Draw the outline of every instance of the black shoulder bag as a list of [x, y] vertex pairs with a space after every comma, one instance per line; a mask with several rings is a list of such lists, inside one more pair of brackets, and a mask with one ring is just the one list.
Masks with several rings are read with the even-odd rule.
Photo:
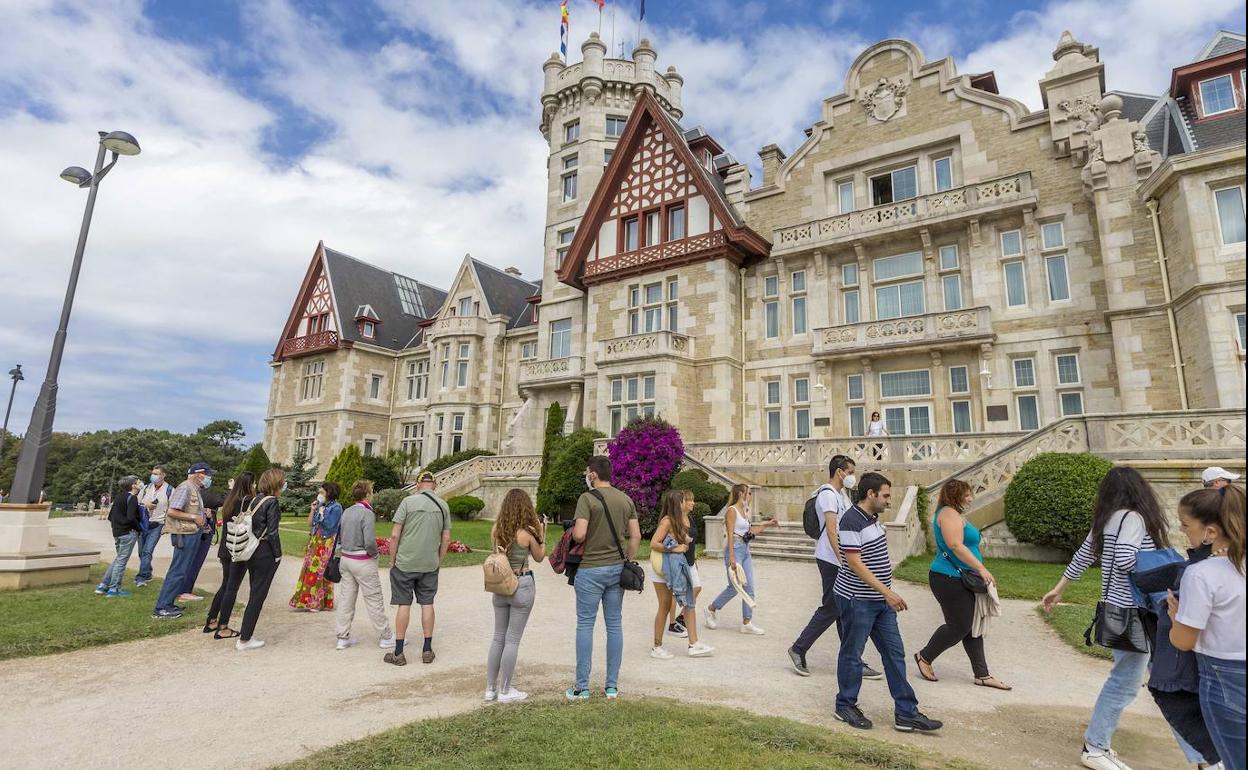
[[628, 560], [620, 543], [620, 539], [612, 518], [610, 510], [602, 493], [595, 489], [589, 490], [597, 499], [603, 507], [604, 514], [623, 563], [619, 584], [625, 591], [644, 592], [645, 578], [644, 570], [637, 562]]
[[[1092, 646], [1094, 640], [1097, 645], [1107, 648], [1147, 654], [1151, 652], [1150, 638], [1140, 607], [1119, 607], [1103, 600], [1098, 602], [1093, 620], [1084, 635], [1086, 646]], [[1116, 561], [1111, 553], [1110, 575], [1108, 585], [1112, 586]], [[1129, 512], [1124, 515], [1119, 526], [1115, 542], [1116, 551], [1124, 522]]]
[[342, 580], [340, 557], [337, 553], [337, 547], [338, 541], [341, 531], [341, 521], [340, 519], [339, 529], [330, 545], [329, 552], [329, 557], [323, 573], [325, 580], [332, 583], [338, 583]]
[[[988, 584], [979, 572], [971, 569], [965, 569], [953, 556], [947, 546], [940, 552], [952, 566], [957, 570], [961, 584], [968, 591], [978, 594], [984, 594], [988, 592]], [[939, 527], [939, 521], [933, 527]]]

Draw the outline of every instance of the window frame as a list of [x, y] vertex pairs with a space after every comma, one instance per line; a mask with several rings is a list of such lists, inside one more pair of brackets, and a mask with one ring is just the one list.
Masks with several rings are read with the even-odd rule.
[[[627, 126], [628, 116], [612, 115], [606, 115], [604, 119], [604, 134], [607, 139], [618, 139], [622, 136]], [[613, 125], [618, 125], [618, 132], [614, 133], [612, 131]]]
[[[550, 360], [559, 360], [571, 357], [572, 341], [572, 318], [562, 318], [549, 321], [548, 331]], [[556, 339], [566, 341], [566, 345], [562, 345], [556, 350]], [[566, 328], [556, 329], [556, 325], [566, 324]], [[566, 346], [566, 351], [561, 355], [556, 355], [556, 352], [563, 351]]]
[[[916, 199], [920, 196], [918, 178], [918, 163], [914, 160], [903, 165], [897, 166], [887, 171], [880, 172], [870, 175], [867, 180], [872, 207], [896, 204]], [[895, 174], [910, 170], [913, 176], [914, 186], [914, 195], [906, 198], [897, 199], [896, 192]], [[888, 177], [889, 181], [889, 201], [876, 201], [876, 191], [875, 180]]]
[[[950, 404], [951, 432], [958, 434], [974, 433], [974, 412], [972, 406], [972, 401], [968, 399], [953, 399]], [[967, 425], [966, 430], [959, 430], [958, 425], [958, 406], [965, 406]]]
[[456, 389], [468, 388], [468, 371], [471, 354], [471, 343], [465, 342], [461, 342], [457, 344], [456, 355]]
[[[1044, 255], [1046, 282], [1046, 291], [1049, 303], [1054, 304], [1068, 303], [1072, 301], [1072, 296], [1069, 269], [1068, 253], [1062, 252]], [[1062, 268], [1062, 278], [1064, 283], [1065, 297], [1054, 297], [1054, 280], [1053, 263], [1060, 260]]]
[[578, 117], [563, 124], [563, 144], [566, 145], [580, 140], [580, 134], [581, 122]]
[[[1011, 363], [1012, 383], [1014, 389], [1020, 389], [1032, 390], [1038, 388], [1038, 379], [1034, 356], [1018, 356], [1010, 359]], [[1019, 379], [1019, 370], [1018, 365], [1023, 362], [1029, 362], [1030, 366], [1030, 374], [1031, 380], [1030, 384], [1020, 384]]]
[[382, 390], [384, 383], [384, 374], [370, 373], [368, 385], [369, 400], [378, 401], [382, 401]]
[[[889, 435], [909, 436], [914, 435], [931, 435], [935, 433], [934, 426], [934, 419], [935, 411], [932, 402], [910, 402], [900, 401], [881, 406], [881, 418], [885, 425]], [[921, 409], [926, 410], [928, 431], [920, 433], [913, 432], [911, 416], [914, 409]], [[889, 411], [902, 410], [904, 430], [898, 431], [889, 426]]]
[[[885, 371], [879, 372], [878, 379], [879, 390], [878, 391], [880, 400], [927, 398], [933, 397], [933, 385], [930, 369], [920, 368], [916, 369]], [[891, 375], [913, 374], [922, 372], [926, 377], [926, 392], [907, 393], [894, 395], [886, 395], [885, 377]]]
[[[1059, 412], [1062, 418], [1079, 416], [1083, 415], [1085, 411], [1083, 394], [1083, 390], [1072, 390], [1068, 391], [1059, 391], [1058, 396]], [[1066, 404], [1066, 397], [1074, 397], [1079, 399], [1079, 404], [1078, 411], [1068, 411]]]
[[[955, 188], [956, 186], [954, 179], [952, 160], [952, 154], [932, 158], [931, 163], [933, 178], [933, 191], [937, 193], [947, 191]], [[948, 185], [944, 187], [940, 187], [940, 177], [939, 164], [943, 163], [947, 165]]]
[[[1233, 73], [1223, 73], [1198, 81], [1196, 85], [1196, 91], [1199, 95], [1201, 118], [1208, 118], [1235, 112], [1241, 108], [1241, 99], [1235, 88]], [[1205, 84], [1222, 80], [1224, 77], [1230, 85], [1231, 107], [1212, 112], [1208, 112], [1204, 88]]]
[[[294, 445], [294, 450], [297, 454], [302, 444], [304, 447], [305, 456], [310, 460], [314, 458], [317, 435], [317, 420], [306, 420], [295, 422]], [[310, 430], [306, 429], [311, 426]]]
[[[965, 365], [958, 365], [948, 367], [949, 389], [950, 394], [959, 395], [969, 394], [971, 392], [969, 374], [969, 366]], [[957, 369], [962, 371], [965, 384], [965, 388], [961, 389], [957, 389], [954, 380], [954, 373]]]
[[[849, 325], [861, 323], [861, 290], [857, 288], [842, 291], [842, 317], [845, 325]], [[852, 315], [850, 312], [851, 306], [853, 310]], [[852, 303], [849, 301], [852, 297]]]
[[556, 237], [555, 241], [556, 249], [555, 253], [556, 257], [556, 267], [561, 268], [566, 258], [575, 235], [575, 228], [567, 228], [556, 232]]
[[[1064, 230], [1064, 222], [1060, 220], [1046, 222], [1040, 223], [1041, 239], [1041, 251], [1058, 251], [1065, 250], [1067, 247]], [[1047, 230], [1055, 225], [1060, 236], [1060, 242], [1055, 245], [1050, 245], [1047, 238]]]
[[[1074, 387], [1083, 385], [1082, 376], [1082, 368], [1078, 351], [1069, 352], [1055, 353], [1053, 357], [1054, 372], [1058, 388]], [[1061, 359], [1073, 358], [1074, 362], [1074, 370], [1076, 375], [1076, 379], [1072, 381], [1063, 381], [1062, 374]]]
[[[1031, 431], [1038, 430], [1042, 424], [1040, 408], [1039, 398], [1037, 393], [1022, 393], [1015, 396], [1015, 404], [1017, 413], [1016, 422], [1020, 431]], [[1029, 400], [1034, 406], [1034, 413], [1035, 425], [1032, 427], [1025, 427], [1023, 420], [1023, 413], [1022, 403]]]
[[[812, 431], [810, 402], [810, 375], [800, 375], [791, 379], [792, 385], [794, 420], [794, 438], [800, 440], [812, 438]], [[802, 398], [800, 383], [805, 383], [805, 398]]]
[[[305, 362], [301, 373], [299, 386], [300, 390], [299, 402], [308, 402], [320, 400], [323, 396], [323, 391], [325, 372], [325, 358]], [[308, 391], [314, 391], [311, 395]]]
[[612, 376], [608, 380], [607, 392], [608, 398], [607, 407], [611, 436], [617, 435], [621, 429], [634, 419], [644, 416], [652, 416], [657, 414], [657, 380], [655, 372], [642, 372], [625, 375]]
[[[1021, 258], [1025, 257], [1025, 243], [1021, 228], [1015, 228], [999, 232], [999, 250], [1002, 259]], [[1018, 252], [1007, 252], [1005, 242], [1006, 237], [1011, 235], [1017, 236], [1018, 242]]]
[[[865, 411], [865, 404], [849, 405], [847, 412], [849, 432], [851, 436], [861, 436], [865, 434], [866, 430], [868, 416]], [[859, 425], [855, 428], [855, 419], [859, 420]]]
[[[1007, 310], [1022, 309], [1029, 307], [1029, 301], [1028, 284], [1026, 272], [1026, 264], [1023, 258], [1003, 260], [1001, 264], [1003, 281], [1004, 295]], [[1011, 302], [1010, 281], [1010, 270], [1011, 266], [1018, 266], [1019, 270], [1018, 274], [1022, 282], [1022, 300], [1019, 304]]]
[[1234, 246], [1245, 243], [1245, 240], [1227, 242], [1225, 237], [1226, 233], [1221, 210], [1218, 204], [1218, 193], [1234, 190], [1238, 192], [1241, 215], [1245, 213], [1246, 196], [1244, 182], [1215, 188], [1211, 190], [1213, 196], [1214, 210], [1218, 223], [1219, 239], [1222, 246]]
[[[846, 400], [849, 402], [860, 402], [865, 401], [865, 375], [862, 373], [846, 374]], [[853, 396], [854, 388], [852, 383], [856, 378], [858, 382], [858, 388], [859, 396]]]
[[[686, 209], [683, 202], [667, 206], [663, 218], [664, 235], [662, 242], [682, 240], [688, 236], [688, 226]], [[679, 235], [674, 234], [676, 222], [679, 222]]]
[[[853, 179], [847, 179], [836, 182], [838, 214], [845, 214], [852, 213], [856, 208], [856, 197], [855, 184]], [[849, 202], [849, 208], [846, 210], [845, 203], [846, 188], [848, 188]]]
[[[791, 271], [790, 278], [791, 333], [796, 336], [805, 335], [809, 332], [807, 313], [807, 299], [806, 301], [808, 283], [806, 277], [806, 269]], [[796, 288], [799, 284], [799, 275], [801, 288]]]
[[[951, 272], [941, 276], [942, 305], [945, 312], [950, 312], [962, 310], [965, 305], [962, 295], [962, 286], [960, 273], [956, 272]], [[949, 290], [951, 285], [956, 286], [956, 302], [951, 303]]]
[[578, 195], [578, 184], [577, 180], [579, 168], [579, 155], [575, 153], [569, 156], [562, 156], [561, 185], [562, 203], [566, 204], [575, 201]]
[[1244, 328], [1248, 320], [1248, 313], [1242, 310], [1238, 311], [1232, 311], [1232, 319], [1234, 326], [1233, 330], [1236, 338], [1239, 353], [1242, 354], [1248, 352], [1248, 329]]

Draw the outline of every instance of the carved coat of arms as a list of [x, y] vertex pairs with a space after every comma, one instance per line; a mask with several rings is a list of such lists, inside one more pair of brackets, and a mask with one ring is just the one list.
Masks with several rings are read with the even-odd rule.
[[898, 112], [904, 103], [904, 98], [908, 90], [908, 83], [900, 78], [892, 82], [882, 77], [876, 85], [863, 93], [858, 100], [868, 115], [879, 121], [884, 122], [888, 120]]

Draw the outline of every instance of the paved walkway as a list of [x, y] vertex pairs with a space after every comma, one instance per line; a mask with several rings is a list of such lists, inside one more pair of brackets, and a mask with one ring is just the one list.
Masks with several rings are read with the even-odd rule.
[[[335, 651], [333, 613], [295, 613], [286, 607], [300, 564], [285, 558], [256, 632], [269, 646], [244, 655], [198, 631], [47, 657], [0, 662], [6, 705], [0, 714], [0, 767], [262, 767], [417, 719], [449, 715], [481, 706], [486, 652], [492, 630], [492, 611], [477, 567], [446, 570], [441, 578], [435, 664], [395, 668], [382, 663], [361, 606], [354, 625], [362, 645], [350, 651]], [[1036, 616], [1030, 603], [1010, 601], [987, 643], [993, 672], [1016, 687], [1009, 693], [974, 687], [964, 654], [956, 647], [938, 661], [939, 684], [911, 677], [925, 713], [946, 721], [946, 730], [931, 736], [903, 735], [888, 728], [892, 708], [884, 682], [865, 682], [860, 705], [879, 725], [869, 736], [973, 760], [991, 768], [1076, 768], [1082, 729], [1108, 666], [1070, 650]], [[624, 624], [627, 633], [621, 686], [625, 697], [644, 695], [738, 707], [846, 731], [833, 717], [835, 633], [830, 631], [808, 657], [814, 676], [800, 679], [788, 668], [785, 649], [818, 601], [818, 578], [810, 563], [757, 562], [760, 591], [757, 621], [769, 634], [751, 638], [730, 630], [704, 631], [704, 639], [718, 649], [712, 658], [657, 661], [648, 658], [654, 594], [626, 596]], [[543, 564], [538, 570], [537, 602], [520, 654], [516, 685], [540, 697], [554, 697], [570, 684], [573, 665], [573, 590]], [[1144, 691], [1124, 719], [1114, 745], [1136, 770], [1171, 770], [1185, 766], [1170, 733]], [[938, 622], [939, 610], [924, 586], [900, 585], [913, 610], [901, 615], [902, 631], [911, 650], [921, 646]], [[111, 555], [107, 522], [77, 518], [52, 521], [54, 539], [91, 541]], [[702, 563], [708, 593], [720, 589], [722, 577], [714, 562]], [[216, 589], [220, 571], [211, 558], [200, 577], [203, 588]], [[603, 641], [599, 623], [593, 686], [601, 688]], [[230, 720], [261, 724], [225, 741]], [[162, 543], [158, 569], [168, 562], [167, 541]], [[419, 640], [418, 620], [408, 636]], [[142, 593], [130, 601], [155, 601]]]

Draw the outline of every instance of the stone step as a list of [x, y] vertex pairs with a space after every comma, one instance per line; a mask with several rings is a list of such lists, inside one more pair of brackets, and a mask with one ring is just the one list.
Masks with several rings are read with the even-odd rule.
[[814, 561], [814, 548], [802, 549], [790, 547], [775, 547], [761, 546], [751, 543], [751, 557], [780, 559], [798, 561]]

